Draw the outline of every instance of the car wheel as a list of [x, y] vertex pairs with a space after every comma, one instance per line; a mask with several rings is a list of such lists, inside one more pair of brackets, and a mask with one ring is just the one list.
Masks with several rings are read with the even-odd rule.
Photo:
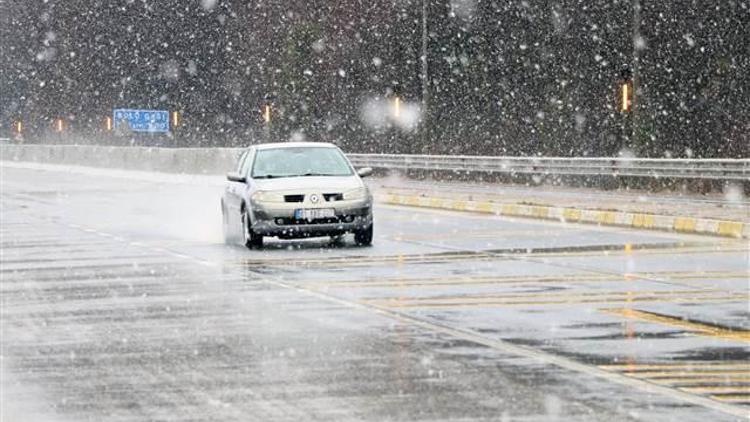
[[246, 209], [243, 209], [242, 216], [242, 221], [243, 243], [247, 248], [258, 248], [262, 247], [263, 243], [263, 236], [259, 235], [253, 231], [250, 223], [250, 219]]
[[230, 244], [233, 242], [233, 238], [229, 224], [227, 212], [222, 201], [221, 207], [222, 217], [222, 227], [224, 243], [226, 244]]
[[366, 229], [359, 230], [354, 233], [355, 243], [361, 246], [369, 246], [372, 244], [373, 236], [373, 224], [370, 224]]

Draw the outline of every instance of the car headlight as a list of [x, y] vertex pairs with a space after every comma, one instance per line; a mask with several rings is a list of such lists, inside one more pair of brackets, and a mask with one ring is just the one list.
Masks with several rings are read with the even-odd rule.
[[345, 192], [343, 194], [343, 200], [361, 200], [367, 198], [368, 194], [367, 188], [361, 187], [363, 188], [359, 188]]
[[277, 193], [268, 191], [258, 191], [253, 194], [251, 198], [253, 202], [259, 203], [278, 202], [284, 202], [283, 196]]

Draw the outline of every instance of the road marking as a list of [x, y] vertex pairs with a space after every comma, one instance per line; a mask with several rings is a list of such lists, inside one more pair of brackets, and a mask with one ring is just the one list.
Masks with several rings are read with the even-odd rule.
[[681, 232], [694, 232], [696, 227], [696, 219], [687, 217], [677, 217], [674, 222], [674, 230]]
[[717, 375], [697, 377], [689, 376], [691, 377], [653, 378], [649, 378], [650, 381], [666, 384], [670, 384], [676, 386], [699, 385], [709, 385], [714, 384], [719, 385], [729, 385], [746, 384], [750, 383], [750, 372], [745, 375]]
[[429, 309], [470, 308], [480, 308], [503, 307], [526, 306], [569, 305], [585, 304], [589, 303], [594, 304], [615, 304], [619, 305], [636, 302], [663, 303], [696, 303], [707, 302], [711, 303], [730, 302], [737, 302], [746, 300], [746, 296], [736, 295], [723, 295], [725, 296], [693, 297], [642, 297], [638, 296], [617, 298], [605, 298], [552, 300], [524, 301], [502, 301], [454, 303], [425, 303], [407, 304], [401, 303], [396, 299], [385, 301], [362, 302], [390, 308]]
[[453, 327], [438, 322], [434, 322], [375, 305], [355, 302], [337, 297], [323, 292], [311, 290], [307, 288], [282, 281], [277, 276], [274, 280], [266, 274], [258, 273], [264, 277], [261, 282], [271, 285], [292, 290], [351, 308], [372, 312], [417, 327], [489, 347], [499, 351], [533, 359], [568, 370], [593, 376], [621, 385], [633, 388], [652, 394], [657, 394], [676, 400], [704, 407], [742, 418], [748, 418], [747, 409], [730, 402], [713, 400], [709, 398], [632, 377], [615, 372], [602, 369], [592, 365], [581, 363], [569, 358], [524, 346], [512, 344], [502, 340], [489, 338], [470, 329]]
[[680, 387], [680, 390], [698, 394], [741, 394], [745, 395], [750, 399], [750, 386], [737, 386], [733, 387], [719, 386], [703, 386], [701, 387]]
[[559, 299], [574, 298], [628, 296], [634, 295], [655, 296], [667, 296], [691, 294], [703, 295], [708, 294], [721, 293], [721, 291], [714, 289], [704, 289], [700, 290], [692, 289], [690, 290], [664, 290], [648, 291], [640, 290], [636, 292], [626, 291], [592, 291], [576, 293], [571, 292], [555, 293], [545, 292], [514, 294], [464, 294], [432, 296], [414, 296], [380, 297], [366, 298], [363, 300], [382, 300], [397, 299], [401, 301], [418, 302], [431, 302], [437, 300], [443, 302], [461, 302], [474, 300], [479, 301], [511, 300], [535, 298], [552, 298]]
[[566, 257], [577, 256], [584, 257], [589, 256], [593, 257], [608, 256], [637, 255], [668, 255], [677, 253], [682, 254], [714, 254], [727, 253], [746, 252], [750, 251], [750, 247], [745, 243], [734, 243], [730, 244], [720, 244], [709, 246], [703, 246], [687, 245], [679, 247], [646, 247], [636, 248], [631, 245], [630, 252], [626, 250], [625, 245], [620, 249], [607, 249], [591, 251], [577, 251], [553, 253], [547, 253], [543, 255], [546, 257]]
[[[444, 276], [421, 278], [413, 278], [403, 277], [355, 280], [351, 279], [343, 280], [330, 280], [309, 282], [308, 285], [324, 287], [345, 288], [400, 287], [442, 286], [463, 285], [506, 285], [592, 283], [612, 283], [637, 280], [648, 282], [647, 277], [666, 277], [670, 280], [703, 280], [707, 278], [711, 280], [740, 280], [745, 281], [746, 273], [726, 271], [728, 272], [718, 272], [713, 275], [701, 273], [672, 272], [654, 273], [632, 273], [620, 276], [614, 275], [593, 275], [589, 273], [567, 274], [556, 276], [538, 276], [530, 275], [503, 277], [491, 276], [471, 276], [449, 277]], [[706, 287], [694, 282], [695, 287], [701, 288]]]
[[[631, 309], [622, 308], [624, 309], [600, 309], [601, 312], [620, 316], [631, 319], [636, 319], [666, 325], [681, 328], [691, 332], [705, 336], [730, 340], [746, 342], [750, 342], [750, 331], [737, 328], [737, 329], [724, 328], [699, 322], [686, 320], [678, 317]], [[748, 299], [748, 295], [744, 294], [745, 301]]]
[[577, 277], [535, 277], [512, 279], [514, 278], [478, 277], [454, 278], [446, 278], [440, 277], [433, 279], [391, 279], [364, 281], [359, 282], [355, 281], [337, 282], [315, 282], [309, 284], [322, 288], [362, 288], [385, 287], [434, 287], [484, 285], [520, 285], [551, 284], [560, 283], [564, 284], [577, 283], [588, 283], [611, 282], [623, 281], [623, 278], [617, 278]]
[[[600, 365], [599, 368], [619, 373], [623, 375], [648, 382], [673, 388], [692, 394], [700, 395], [717, 401], [738, 405], [750, 403], [750, 363], [741, 361], [724, 362], [710, 361], [691, 361], [675, 363], [629, 363], [610, 365]], [[746, 419], [750, 414], [746, 414]]]
[[745, 376], [750, 376], [750, 370], [746, 369], [742, 370], [730, 369], [713, 369], [709, 368], [703, 369], [694, 369], [690, 369], [670, 371], [670, 370], [651, 371], [631, 372], [623, 371], [623, 373], [629, 376], [646, 379], [653, 380], [665, 379], [669, 377], [685, 379], [688, 379], [692, 377], [702, 377], [709, 376], [722, 377]]
[[720, 235], [737, 238], [742, 237], [744, 224], [742, 222], [728, 221], [720, 221], [718, 224], [718, 232]]
[[242, 259], [238, 262], [243, 265], [252, 266], [281, 266], [285, 267], [294, 266], [339, 267], [345, 266], [349, 267], [370, 266], [395, 262], [400, 263], [439, 263], [470, 259], [475, 260], [483, 260], [496, 259], [491, 255], [479, 252], [466, 252], [462, 253], [444, 252], [433, 254], [403, 255], [367, 256], [351, 256], [336, 258], [332, 257], [328, 258], [296, 259], [272, 259], [260, 260]]
[[750, 363], [745, 361], [692, 361], [694, 362], [657, 364], [632, 364], [628, 363], [624, 364], [600, 365], [601, 368], [631, 373], [632, 372], [649, 371], [661, 369], [693, 369], [698, 370], [707, 368], [742, 369], [750, 371]]
[[735, 395], [711, 395], [710, 397], [715, 400], [735, 404], [750, 404], [750, 394], [737, 394]]
[[[421, 254], [369, 256], [358, 255], [337, 257], [309, 258], [298, 258], [286, 259], [282, 258], [262, 259], [242, 259], [237, 262], [241, 264], [259, 266], [303, 266], [336, 267], [346, 266], [357, 267], [395, 262], [404, 263], [436, 263], [451, 262], [459, 260], [482, 260], [512, 258], [532, 258], [536, 257], [551, 258], [569, 256], [613, 256], [619, 253], [628, 254], [624, 249], [624, 245], [597, 245], [582, 247], [587, 251], [576, 251], [562, 252], [557, 248], [548, 249], [534, 248], [511, 249], [503, 250], [481, 249], [470, 251], [456, 249], [456, 252], [442, 252]], [[676, 248], [666, 248], [662, 245], [632, 245], [631, 254], [639, 254], [651, 247], [662, 251], [666, 254], [683, 253], [682, 249]], [[729, 251], [722, 251], [715, 247], [699, 249], [694, 253], [714, 253], [743, 251], [750, 248], [746, 248]], [[446, 245], [422, 243], [417, 244], [446, 249]], [[405, 242], [415, 242], [410, 240], [400, 239]]]

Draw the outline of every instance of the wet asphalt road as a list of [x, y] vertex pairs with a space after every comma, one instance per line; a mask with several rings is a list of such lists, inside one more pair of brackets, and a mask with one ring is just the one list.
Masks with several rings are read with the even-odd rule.
[[375, 246], [364, 248], [321, 240], [269, 242], [264, 250], [256, 251], [221, 244], [219, 206], [222, 180], [212, 177], [166, 176], [117, 172], [28, 169], [6, 163], [1, 167], [2, 421], [81, 421], [518, 420], [667, 420], [684, 421], [745, 420], [750, 414], [750, 327], [748, 309], [749, 247], [742, 241], [382, 206], [377, 207]]

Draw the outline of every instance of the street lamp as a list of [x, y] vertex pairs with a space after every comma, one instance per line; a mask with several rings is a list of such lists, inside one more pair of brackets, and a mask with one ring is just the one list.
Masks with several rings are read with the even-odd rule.
[[426, 131], [428, 120], [429, 92], [428, 79], [428, 63], [427, 50], [428, 44], [427, 21], [428, 16], [427, 3], [428, 0], [422, 0], [422, 25], [421, 60], [422, 64], [421, 71], [422, 93], [422, 141], [423, 145], [426, 145]]

